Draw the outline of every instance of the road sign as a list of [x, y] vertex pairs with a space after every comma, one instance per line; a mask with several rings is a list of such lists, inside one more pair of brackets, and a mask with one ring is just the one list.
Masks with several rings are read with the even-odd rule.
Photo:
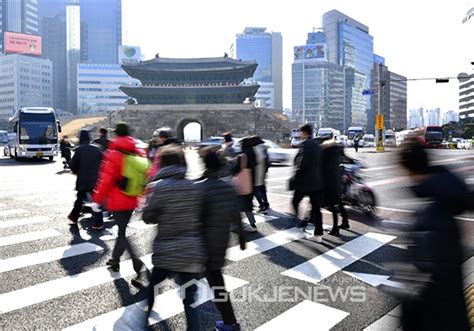
[[376, 129], [379, 130], [383, 130], [384, 128], [384, 115], [376, 115]]
[[362, 95], [374, 95], [374, 90], [370, 89], [365, 89], [367, 90], [363, 90]]

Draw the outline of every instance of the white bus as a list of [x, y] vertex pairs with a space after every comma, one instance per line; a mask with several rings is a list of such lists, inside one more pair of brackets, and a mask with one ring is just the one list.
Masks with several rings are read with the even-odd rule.
[[14, 116], [10, 119], [10, 126], [11, 130], [14, 134], [8, 145], [10, 158], [14, 158], [17, 160], [20, 158], [41, 158], [46, 157], [52, 162], [55, 156], [58, 156], [59, 151], [58, 138], [58, 133], [62, 131], [59, 122], [56, 118], [53, 108], [41, 107], [24, 107], [15, 112]]

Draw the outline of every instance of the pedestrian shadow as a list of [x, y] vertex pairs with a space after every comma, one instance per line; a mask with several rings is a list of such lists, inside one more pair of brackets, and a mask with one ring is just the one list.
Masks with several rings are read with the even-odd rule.
[[64, 169], [62, 170], [61, 170], [55, 173], [56, 175], [71, 174], [72, 174], [71, 170]]

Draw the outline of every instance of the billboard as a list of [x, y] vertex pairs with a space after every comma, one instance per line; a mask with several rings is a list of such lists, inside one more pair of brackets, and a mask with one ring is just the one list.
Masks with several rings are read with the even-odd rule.
[[294, 59], [295, 61], [302, 60], [314, 60], [325, 61], [327, 60], [326, 55], [326, 44], [311, 44], [310, 45], [298, 46], [294, 47]]
[[4, 36], [5, 44], [5, 53], [9, 54], [10, 53], [26, 54], [27, 55], [41, 56], [42, 50], [41, 36], [26, 34], [10, 32], [5, 32]]
[[121, 45], [120, 47], [119, 45], [118, 56], [118, 60], [120, 65], [127, 64], [136, 64], [140, 62], [141, 58], [141, 52], [140, 47], [130, 46], [125, 46]]

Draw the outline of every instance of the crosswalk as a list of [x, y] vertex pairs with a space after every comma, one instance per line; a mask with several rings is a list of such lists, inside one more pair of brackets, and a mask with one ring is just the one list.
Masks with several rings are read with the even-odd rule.
[[[127, 288], [130, 292], [124, 300], [117, 284], [128, 284], [130, 279], [135, 273], [131, 260], [124, 257], [120, 264], [120, 272], [111, 272], [104, 263], [110, 256], [116, 234], [112, 221], [105, 232], [92, 232], [81, 225], [76, 233], [71, 232], [65, 218], [74, 200], [74, 191], [67, 190], [44, 196], [45, 187], [38, 184], [36, 188], [23, 191], [14, 189], [8, 195], [1, 191], [3, 198], [0, 208], [0, 283], [6, 284], [0, 288], [0, 329], [27, 329], [40, 328], [74, 330], [139, 330], [144, 324], [146, 302], [142, 292]], [[227, 265], [224, 270], [226, 287], [236, 299], [236, 313], [245, 329], [270, 330], [286, 330], [292, 328], [303, 330], [327, 330], [331, 328], [347, 328], [357, 322], [361, 328], [371, 324], [374, 320], [361, 321], [354, 309], [345, 309], [337, 302], [317, 302], [314, 297], [300, 298], [288, 305], [268, 304], [264, 302], [253, 302], [246, 295], [259, 285], [267, 295], [277, 286], [284, 284], [291, 287], [311, 286], [326, 287], [331, 286], [331, 277], [337, 274], [353, 281], [358, 281], [347, 270], [380, 249], [394, 247], [389, 245], [397, 237], [380, 232], [355, 233], [347, 232], [342, 240], [331, 237], [322, 245], [307, 241], [306, 237], [311, 233], [296, 227], [292, 220], [273, 215], [257, 215], [258, 233], [250, 234], [246, 250], [241, 250], [236, 238], [232, 238], [226, 254]], [[166, 289], [157, 295], [154, 308], [147, 323], [152, 324], [165, 322], [182, 323], [184, 315], [178, 286], [169, 282]], [[151, 270], [151, 229], [156, 230], [156, 226], [146, 224], [139, 220], [139, 215], [129, 224], [131, 240], [134, 244], [141, 247], [141, 260]], [[218, 314], [209, 302], [212, 297], [206, 282], [203, 278], [200, 282], [199, 309], [213, 320], [218, 319]], [[298, 257], [279, 266], [279, 271], [273, 274], [271, 279], [259, 279], [252, 276], [255, 271], [273, 268], [271, 260], [289, 252]], [[28, 274], [48, 273], [48, 269], [55, 273], [44, 277], [38, 274], [30, 279]], [[60, 310], [64, 307], [74, 307], [74, 311]], [[58, 272], [65, 266], [70, 267], [66, 272]], [[320, 316], [318, 323], [314, 323], [314, 316]], [[95, 309], [105, 303], [107, 308]], [[331, 225], [325, 224], [323, 229], [328, 230]], [[61, 319], [55, 318], [56, 314], [61, 314]], [[263, 313], [253, 309], [264, 309]]]

